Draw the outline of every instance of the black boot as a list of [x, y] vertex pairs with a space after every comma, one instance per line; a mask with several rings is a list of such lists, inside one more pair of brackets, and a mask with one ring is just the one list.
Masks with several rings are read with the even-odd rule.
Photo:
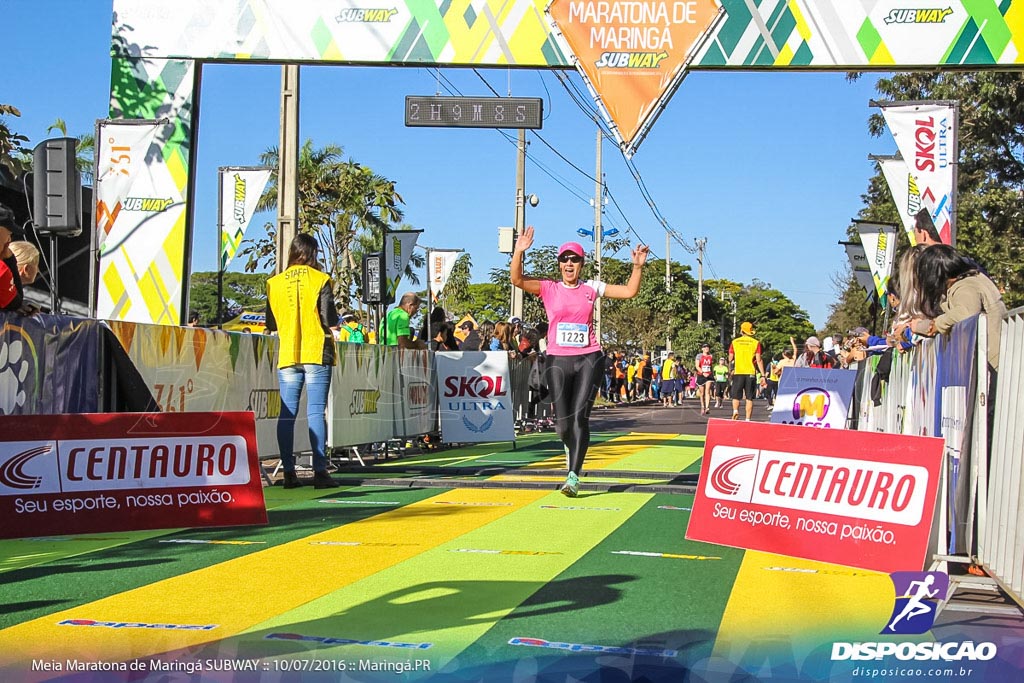
[[324, 489], [340, 487], [340, 484], [336, 481], [325, 471], [318, 471], [314, 473], [313, 481], [314, 489]]
[[297, 488], [304, 485], [302, 481], [297, 476], [295, 472], [286, 472], [284, 473], [283, 484], [283, 488], [288, 489]]

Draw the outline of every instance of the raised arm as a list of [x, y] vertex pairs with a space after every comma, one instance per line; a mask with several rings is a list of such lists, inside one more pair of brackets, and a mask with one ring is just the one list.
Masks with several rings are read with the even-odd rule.
[[525, 251], [532, 246], [534, 235], [534, 226], [528, 226], [518, 238], [514, 247], [510, 268], [510, 280], [512, 285], [521, 288], [525, 292], [536, 295], [540, 294], [541, 287], [540, 280], [523, 275], [523, 262]]
[[642, 275], [642, 269], [649, 253], [649, 246], [641, 244], [641, 245], [632, 250], [632, 271], [628, 282], [624, 285], [606, 285], [604, 293], [605, 298], [622, 299], [626, 299], [633, 298], [639, 291]]

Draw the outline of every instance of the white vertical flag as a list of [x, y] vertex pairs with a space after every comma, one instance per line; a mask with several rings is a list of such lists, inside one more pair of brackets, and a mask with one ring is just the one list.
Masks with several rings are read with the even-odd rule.
[[439, 297], [447, 282], [454, 266], [461, 252], [456, 250], [430, 250], [428, 257], [428, 279], [431, 293], [435, 297]]
[[867, 295], [873, 299], [875, 295], [875, 289], [873, 277], [867, 259], [863, 245], [855, 242], [845, 242], [844, 245], [856, 280], [864, 289]]
[[271, 176], [272, 169], [259, 167], [224, 167], [220, 170], [220, 195], [221, 199], [220, 214], [220, 270], [225, 270], [237, 251], [247, 228], [256, 210], [256, 206]]
[[912, 176], [916, 182], [923, 206], [929, 210], [943, 243], [951, 244], [953, 239], [954, 219], [955, 168], [957, 161], [957, 153], [955, 122], [956, 118], [956, 104], [952, 102], [934, 102], [912, 103], [886, 102], [879, 104], [881, 111]]
[[897, 225], [893, 224], [855, 221], [855, 226], [860, 236], [872, 275], [876, 292], [880, 301], [884, 299], [895, 255]]
[[422, 230], [385, 232], [385, 241], [384, 258], [386, 266], [386, 275], [389, 298], [395, 299], [397, 291], [398, 283], [411, 256], [417, 240]]
[[898, 210], [900, 218], [911, 245], [916, 244], [915, 229], [915, 216], [922, 207], [921, 198], [916, 179], [910, 172], [904, 159], [900, 156], [877, 158], [882, 172]]

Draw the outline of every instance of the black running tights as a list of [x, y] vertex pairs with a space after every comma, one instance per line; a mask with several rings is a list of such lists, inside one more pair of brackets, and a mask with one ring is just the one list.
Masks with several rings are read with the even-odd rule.
[[568, 469], [579, 476], [588, 449], [590, 432], [589, 425], [590, 413], [603, 378], [604, 366], [604, 355], [599, 351], [584, 355], [572, 356], [548, 355], [545, 376], [550, 392], [555, 414], [556, 430], [563, 443], [568, 449]]

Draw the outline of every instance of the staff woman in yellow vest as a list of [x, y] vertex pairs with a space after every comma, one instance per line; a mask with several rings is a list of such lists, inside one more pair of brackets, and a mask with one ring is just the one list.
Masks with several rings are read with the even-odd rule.
[[296, 234], [290, 246], [287, 270], [267, 280], [268, 302], [266, 325], [267, 331], [277, 331], [279, 338], [278, 374], [281, 400], [281, 410], [277, 425], [277, 436], [284, 477], [283, 488], [294, 488], [303, 485], [296, 475], [293, 449], [295, 422], [303, 386], [307, 386], [307, 416], [314, 471], [313, 483], [315, 488], [333, 488], [340, 485], [328, 474], [325, 451], [326, 431], [326, 404], [335, 357], [332, 328], [339, 324], [329, 276], [318, 269], [318, 244], [310, 234]]

